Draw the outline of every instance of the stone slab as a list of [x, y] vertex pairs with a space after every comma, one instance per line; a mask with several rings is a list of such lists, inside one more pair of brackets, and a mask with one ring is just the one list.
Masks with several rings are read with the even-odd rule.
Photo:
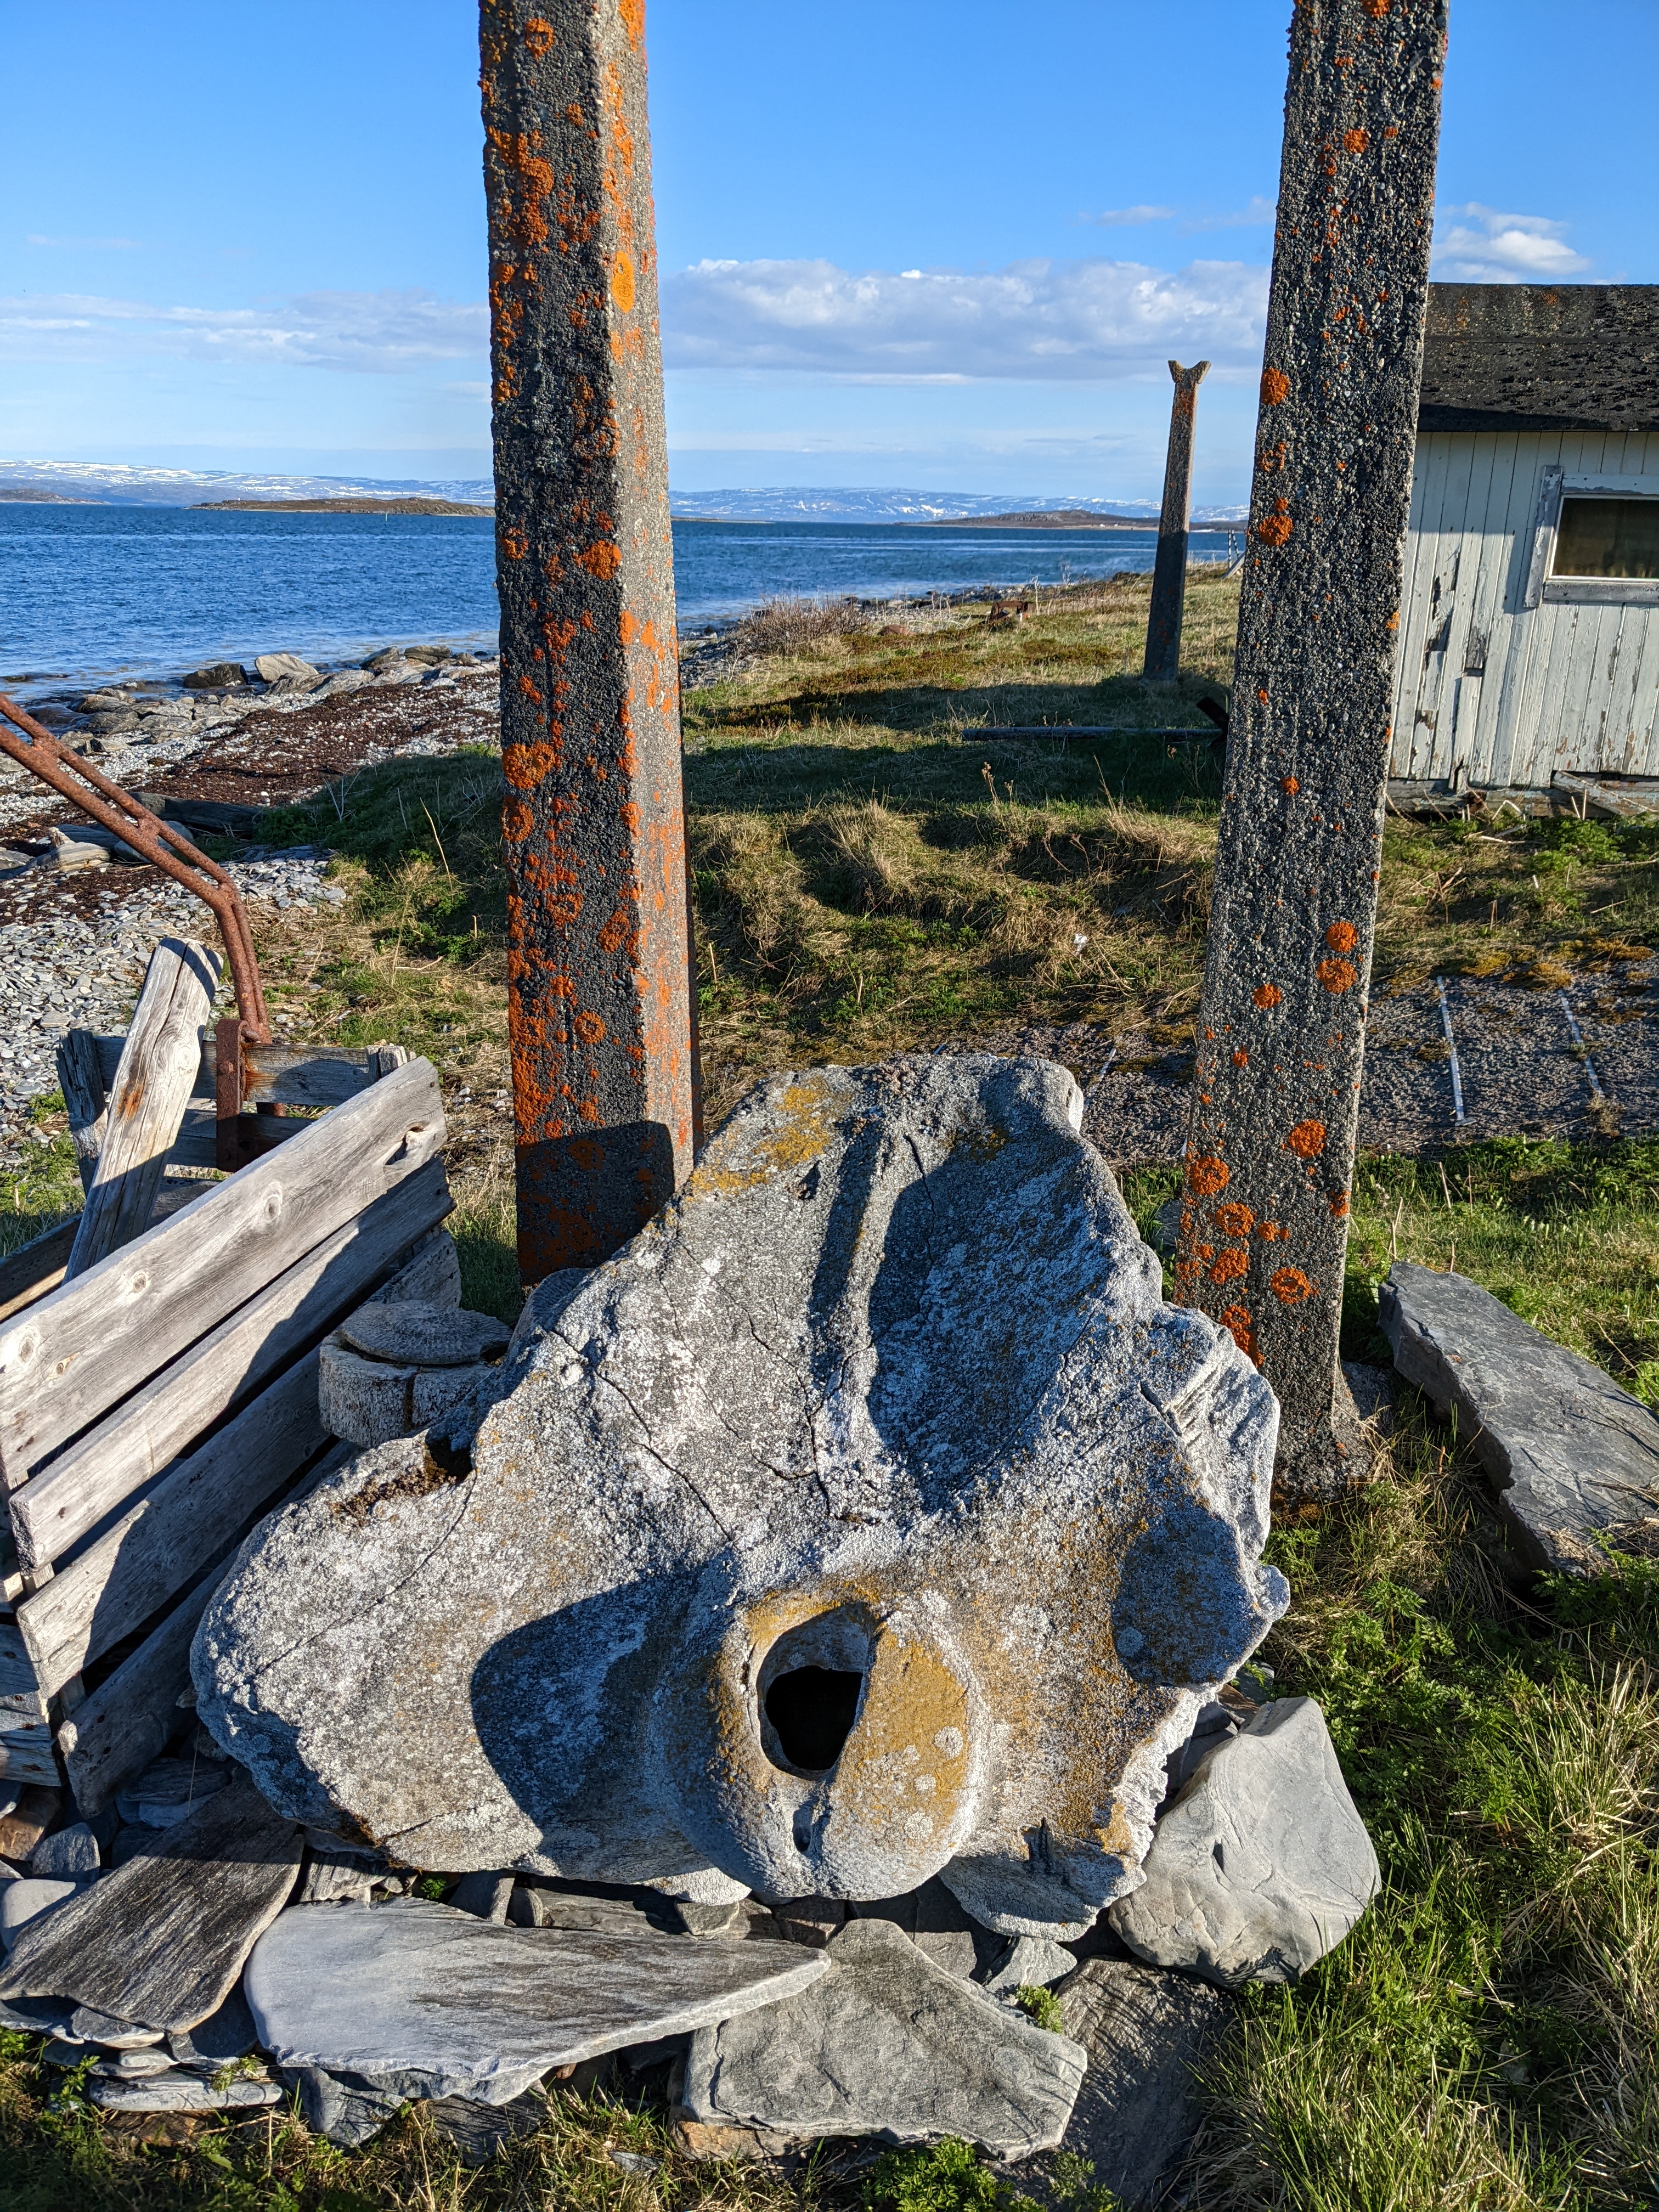
[[191, 2028], [216, 2011], [232, 1990], [252, 1946], [283, 1905], [298, 1875], [301, 1847], [294, 1825], [271, 1810], [245, 1776], [209, 1797], [185, 1820], [161, 1832], [156, 1844], [108, 1874], [16, 1937], [0, 1977], [0, 1997], [69, 1996], [125, 2020], [164, 2031]]
[[1139, 1889], [1109, 1909], [1110, 1926], [1136, 1956], [1158, 1966], [1185, 1969], [1227, 1988], [1251, 1980], [1293, 1982], [1345, 1939], [1381, 1886], [1376, 1855], [1344, 1781], [1322, 1711], [1311, 1699], [1298, 1697], [1277, 1700], [1203, 1760], [1179, 1798], [1161, 1815]]
[[1468, 1278], [1396, 1261], [1379, 1295], [1381, 1322], [1401, 1376], [1424, 1390], [1443, 1413], [1456, 1413], [1459, 1435], [1485, 1466], [1498, 1492], [1499, 1510], [1522, 1553], [1534, 1567], [1579, 1575], [1606, 1571], [1603, 1540], [1622, 1549], [1645, 1551], [1659, 1534], [1659, 1421], [1594, 1363], [1551, 1341]]
[[181, 2069], [174, 2073], [133, 2081], [94, 2077], [87, 2084], [89, 2100], [102, 2110], [128, 2113], [206, 2112], [259, 2108], [279, 2103], [283, 2092], [276, 2081], [238, 2078], [216, 2089], [205, 2077]]
[[726, 1945], [647, 1935], [619, 1936], [576, 1930], [541, 1931], [500, 1926], [425, 1900], [399, 1899], [380, 1907], [299, 1907], [282, 1915], [257, 1944], [243, 1984], [262, 2044], [285, 2066], [350, 2075], [388, 2094], [432, 2097], [461, 2094], [500, 2105], [523, 2093], [550, 2069], [775, 2002], [804, 1989], [828, 1972], [824, 1956], [793, 1945], [746, 1942]]
[[372, 1359], [426, 1367], [462, 1366], [506, 1353], [511, 1333], [509, 1327], [493, 1316], [466, 1309], [448, 1309], [425, 1302], [398, 1301], [368, 1303], [341, 1325], [337, 1333], [349, 1348]]
[[871, 2135], [900, 2145], [957, 2136], [1009, 2159], [1060, 2142], [1084, 2079], [1085, 2053], [1070, 2039], [1040, 2028], [929, 1960], [899, 1929], [881, 1918], [850, 1921], [821, 1954], [834, 1970], [812, 1988], [765, 2011], [698, 2032], [688, 2063], [683, 2102], [692, 2122], [804, 2140]]
[[89, 1825], [80, 1821], [48, 1835], [36, 1848], [29, 1862], [29, 1874], [35, 1878], [82, 1879], [98, 1874], [101, 1863], [99, 1844]]
[[0, 1894], [0, 1946], [9, 1954], [24, 1928], [46, 1915], [81, 1892], [88, 1885], [72, 1879], [30, 1876], [9, 1884]]
[[535, 2132], [548, 2118], [547, 2104], [543, 2095], [531, 2090], [505, 2106], [491, 2106], [459, 2097], [433, 2100], [424, 2106], [424, 2115], [439, 2134], [453, 2145], [463, 2166], [476, 2167], [489, 2163], [503, 2143]]
[[1197, 2070], [1231, 2018], [1231, 2001], [1218, 1989], [1190, 1977], [1102, 1957], [1086, 1960], [1057, 1992], [1067, 2033], [1087, 2053], [1089, 2071], [1057, 2150], [1043, 2154], [1021, 2166], [1017, 2187], [1045, 2201], [1076, 2200], [1075, 2186], [1055, 2173], [1059, 2158], [1079, 2157], [1092, 2167], [1085, 2188], [1109, 2191], [1124, 2212], [1137, 2212], [1160, 2201], [1189, 2148], [1202, 2114]]

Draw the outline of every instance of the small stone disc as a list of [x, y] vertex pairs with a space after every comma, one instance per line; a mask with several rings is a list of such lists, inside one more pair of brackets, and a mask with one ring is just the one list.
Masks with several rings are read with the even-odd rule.
[[394, 1364], [430, 1367], [459, 1366], [503, 1355], [512, 1332], [493, 1316], [462, 1309], [447, 1309], [416, 1301], [366, 1304], [340, 1326], [339, 1335], [349, 1346], [365, 1357]]

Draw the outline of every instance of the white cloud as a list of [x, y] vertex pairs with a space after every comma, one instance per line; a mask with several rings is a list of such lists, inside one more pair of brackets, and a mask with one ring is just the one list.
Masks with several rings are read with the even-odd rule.
[[[1565, 244], [1566, 224], [1542, 217], [1503, 213], [1474, 202], [1462, 206], [1443, 206], [1437, 210], [1432, 272], [1439, 279], [1474, 283], [1549, 282], [1575, 276], [1591, 266], [1589, 260]], [[1442, 229], [1443, 222], [1456, 218], [1452, 228]]]
[[998, 271], [848, 272], [826, 261], [704, 261], [666, 278], [662, 288], [665, 351], [670, 366], [684, 369], [787, 370], [884, 380], [994, 379], [1089, 380], [1127, 376], [1161, 364], [1169, 355], [1248, 362], [1260, 356], [1267, 284], [1267, 269], [1229, 262], [1195, 262], [1176, 273], [1105, 258], [1020, 261]]
[[1106, 210], [1085, 216], [1082, 220], [1101, 227], [1127, 227], [1173, 219], [1175, 210], [1165, 206], [1140, 204], [1124, 209]]
[[318, 292], [256, 307], [233, 309], [181, 307], [80, 295], [27, 295], [0, 300], [0, 357], [14, 362], [96, 362], [158, 356], [245, 365], [272, 363], [391, 374], [425, 362], [477, 357], [488, 351], [488, 314], [483, 303], [445, 302], [422, 292]]

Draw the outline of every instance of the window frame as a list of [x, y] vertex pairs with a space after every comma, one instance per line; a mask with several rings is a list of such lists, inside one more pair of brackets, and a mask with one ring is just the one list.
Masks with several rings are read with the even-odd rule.
[[1569, 472], [1553, 466], [1545, 471], [1540, 492], [1528, 604], [1659, 606], [1659, 578], [1607, 578], [1557, 575], [1554, 569], [1563, 501], [1572, 497], [1603, 497], [1640, 500], [1659, 505], [1659, 475], [1623, 476], [1602, 472]]

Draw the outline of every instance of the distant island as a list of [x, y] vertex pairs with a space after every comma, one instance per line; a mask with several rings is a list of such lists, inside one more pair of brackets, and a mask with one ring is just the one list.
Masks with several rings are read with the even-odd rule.
[[[1003, 529], [1014, 528], [1080, 530], [1085, 529], [1156, 531], [1159, 521], [1157, 514], [1135, 516], [1078, 509], [1037, 512], [1025, 510], [1000, 514], [933, 519], [920, 526], [926, 527]], [[1196, 532], [1222, 532], [1243, 528], [1243, 522], [1194, 522], [1192, 530]]]
[[88, 500], [77, 500], [64, 494], [26, 485], [0, 485], [0, 501], [58, 504], [97, 504], [102, 502]]
[[431, 497], [394, 497], [349, 496], [346, 497], [285, 500], [232, 499], [192, 503], [192, 512], [221, 510], [415, 515], [490, 516], [494, 507]]

